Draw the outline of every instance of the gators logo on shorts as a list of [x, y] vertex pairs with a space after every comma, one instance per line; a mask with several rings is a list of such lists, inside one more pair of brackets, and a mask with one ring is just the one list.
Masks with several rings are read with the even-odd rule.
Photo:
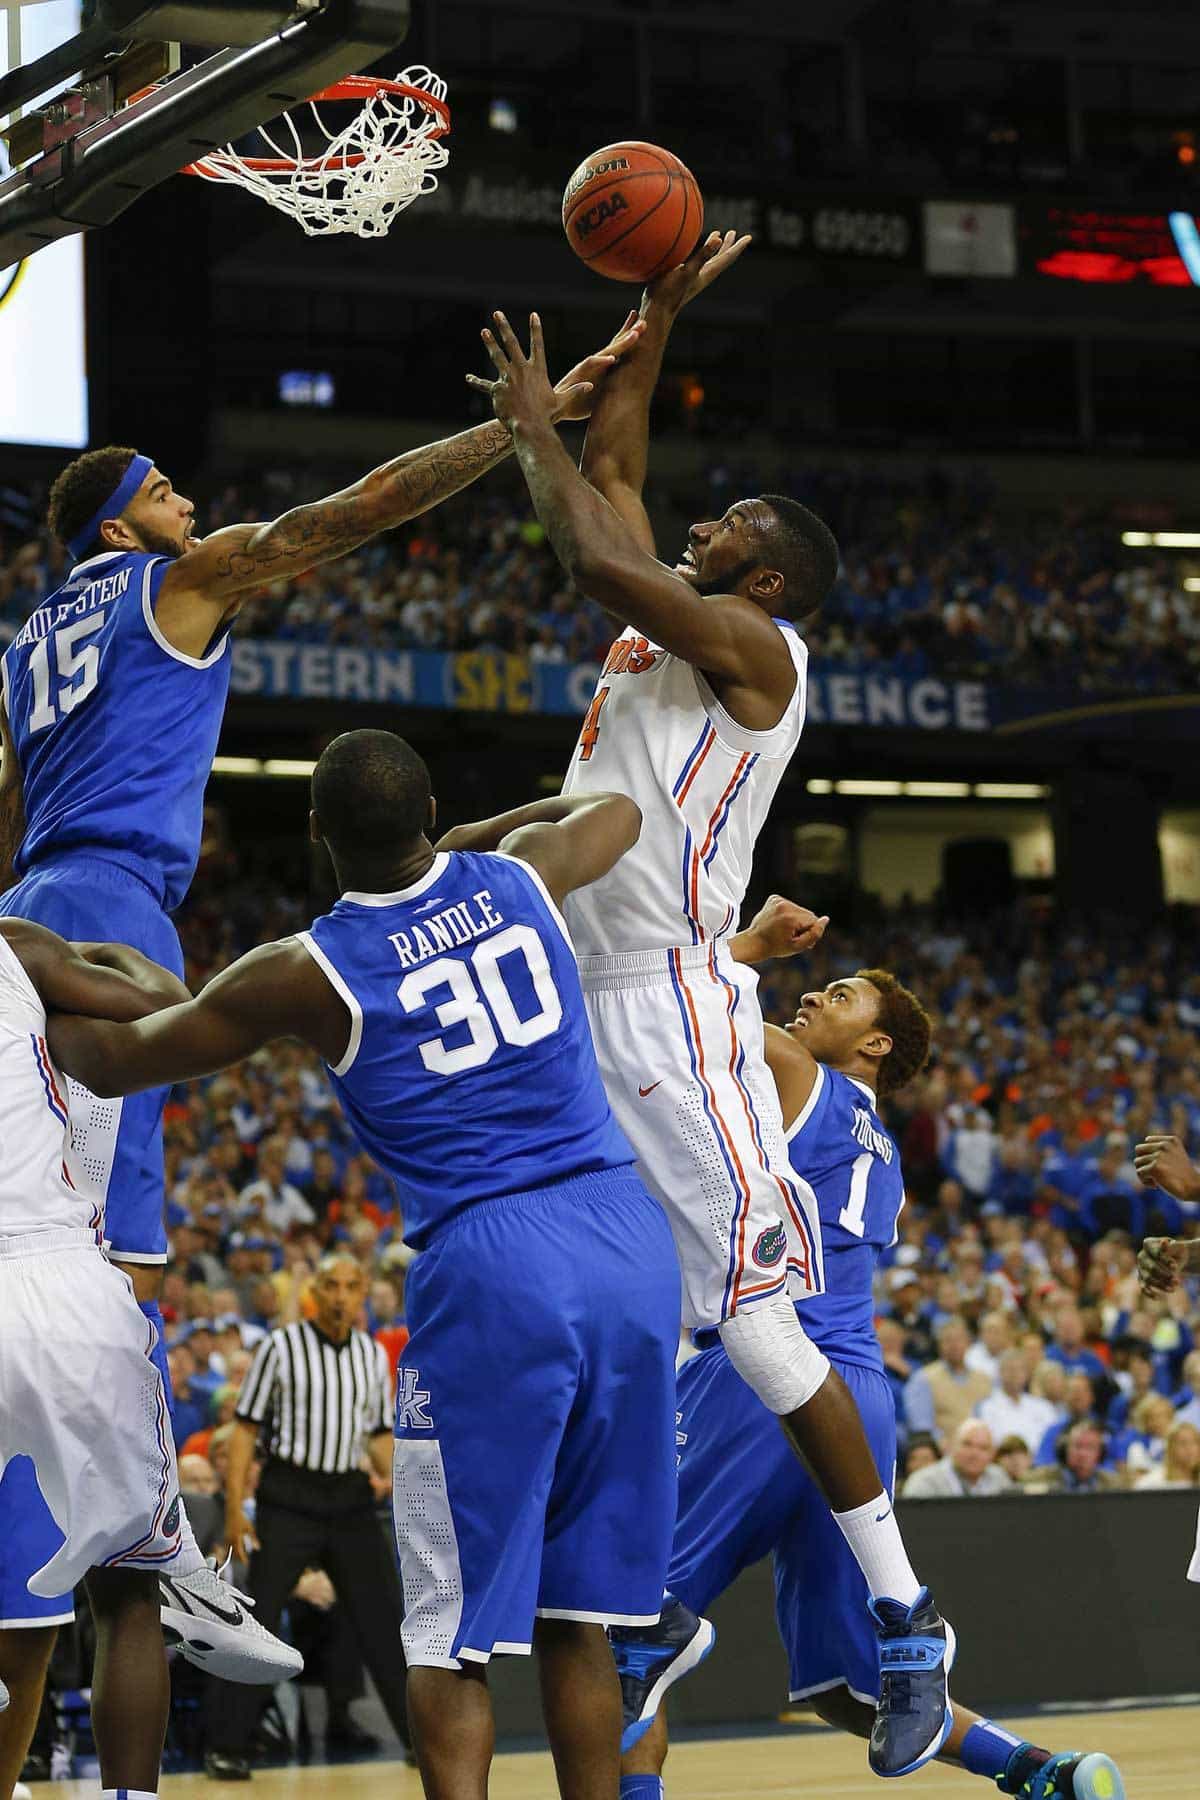
[[771, 1267], [778, 1263], [785, 1254], [787, 1246], [787, 1238], [782, 1222], [778, 1222], [763, 1230], [756, 1241], [752, 1253], [754, 1262], [763, 1267]]
[[176, 1494], [164, 1518], [161, 1530], [162, 1537], [170, 1538], [174, 1535], [180, 1524], [180, 1498]]

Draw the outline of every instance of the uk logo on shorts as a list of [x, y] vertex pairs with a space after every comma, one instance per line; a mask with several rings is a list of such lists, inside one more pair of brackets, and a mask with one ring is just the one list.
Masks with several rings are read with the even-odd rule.
[[426, 1407], [430, 1399], [430, 1392], [419, 1387], [419, 1370], [414, 1367], [399, 1367], [398, 1372], [399, 1381], [397, 1394], [395, 1430], [433, 1429], [434, 1422]]
[[782, 1222], [777, 1223], [763, 1230], [756, 1241], [752, 1253], [754, 1262], [762, 1267], [769, 1268], [778, 1263], [785, 1254], [787, 1246], [787, 1238]]

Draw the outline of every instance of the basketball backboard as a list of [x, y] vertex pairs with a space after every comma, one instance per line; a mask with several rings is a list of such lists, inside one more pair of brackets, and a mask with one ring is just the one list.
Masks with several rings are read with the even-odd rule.
[[[91, 0], [81, 23], [76, 0], [3, 0], [7, 40], [19, 57], [0, 78], [0, 128], [8, 148], [0, 164], [0, 270], [58, 239], [113, 220], [144, 192], [199, 157], [258, 126], [331, 82], [359, 71], [402, 42], [408, 29], [409, 0], [209, 0], [203, 5], [184, 0]], [[180, 72], [179, 46], [186, 62], [197, 49], [207, 53]]]

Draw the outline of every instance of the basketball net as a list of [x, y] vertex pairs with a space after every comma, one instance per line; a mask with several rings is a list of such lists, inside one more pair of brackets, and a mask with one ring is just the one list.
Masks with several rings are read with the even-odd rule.
[[[199, 159], [182, 172], [208, 180], [236, 184], [294, 220], [309, 236], [349, 232], [364, 238], [385, 235], [396, 216], [421, 195], [436, 190], [438, 172], [448, 164], [448, 151], [442, 140], [451, 129], [445, 82], [425, 66], [407, 69], [394, 80], [351, 75], [312, 97], [306, 108], [324, 145], [314, 153], [307, 152], [296, 121], [288, 111], [255, 134], [269, 154], [243, 155], [230, 144]], [[323, 120], [319, 106], [361, 99], [366, 103], [336, 135]]]

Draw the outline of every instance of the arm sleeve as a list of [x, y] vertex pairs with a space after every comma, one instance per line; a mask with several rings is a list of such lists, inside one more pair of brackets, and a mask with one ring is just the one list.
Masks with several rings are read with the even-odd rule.
[[260, 1425], [269, 1411], [274, 1394], [278, 1365], [278, 1348], [272, 1333], [259, 1343], [240, 1390], [235, 1411], [236, 1418]]

